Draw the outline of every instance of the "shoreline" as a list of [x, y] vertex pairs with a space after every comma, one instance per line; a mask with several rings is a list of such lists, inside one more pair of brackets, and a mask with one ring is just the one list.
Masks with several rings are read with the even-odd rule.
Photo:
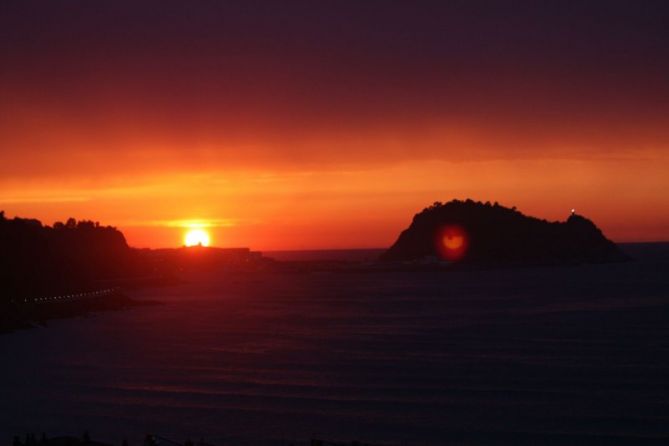
[[121, 288], [107, 290], [85, 293], [80, 293], [86, 297], [74, 299], [68, 296], [57, 296], [50, 298], [42, 298], [20, 303], [10, 302], [1, 306], [0, 325], [0, 335], [10, 333], [18, 330], [34, 328], [38, 326], [46, 327], [49, 320], [72, 318], [98, 312], [111, 311], [119, 311], [131, 308], [144, 306], [161, 305], [159, 301], [149, 301], [134, 299], [124, 294]]

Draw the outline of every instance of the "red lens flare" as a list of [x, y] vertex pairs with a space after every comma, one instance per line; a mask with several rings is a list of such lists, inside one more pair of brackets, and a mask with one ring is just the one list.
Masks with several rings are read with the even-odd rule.
[[455, 225], [449, 225], [443, 227], [437, 234], [436, 246], [441, 258], [452, 261], [460, 260], [466, 253], [468, 246], [468, 239], [466, 231], [461, 226]]

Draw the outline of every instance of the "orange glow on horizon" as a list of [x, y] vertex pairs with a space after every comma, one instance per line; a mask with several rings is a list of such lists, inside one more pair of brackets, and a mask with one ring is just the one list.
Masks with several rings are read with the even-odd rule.
[[669, 239], [669, 209], [664, 191], [669, 190], [669, 161], [664, 156], [639, 160], [562, 160], [558, 159], [473, 161], [469, 162], [421, 161], [384, 164], [287, 170], [281, 167], [191, 171], [174, 165], [160, 174], [144, 173], [127, 177], [112, 173], [106, 176], [28, 179], [6, 176], [0, 179], [0, 207], [7, 215], [36, 218], [49, 225], [70, 218], [95, 220], [122, 229], [130, 246], [154, 248], [173, 247], [182, 245], [184, 228], [204, 228], [213, 240], [225, 240], [218, 246], [245, 247], [262, 250], [389, 247], [410, 223], [413, 215], [432, 202], [471, 198], [516, 207], [524, 214], [553, 221], [565, 221], [573, 207], [592, 220], [614, 241], [656, 241]]

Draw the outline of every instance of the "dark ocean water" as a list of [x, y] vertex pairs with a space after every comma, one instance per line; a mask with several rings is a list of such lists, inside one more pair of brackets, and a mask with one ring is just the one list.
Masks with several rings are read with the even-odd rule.
[[346, 249], [324, 250], [278, 251], [268, 251], [263, 253], [264, 256], [281, 261], [341, 261], [368, 262], [377, 260], [385, 250], [380, 248], [374, 249]]
[[9, 444], [13, 435], [30, 432], [56, 434], [90, 432], [93, 438], [118, 443], [125, 437], [135, 446], [149, 432], [180, 441], [204, 437], [213, 444], [253, 445], [301, 443], [312, 437], [410, 445], [472, 444], [669, 444], [669, 248], [665, 245], [627, 247], [638, 261], [623, 264], [467, 272], [260, 274], [191, 276], [188, 283], [176, 287], [142, 290], [138, 297], [163, 300], [164, 305], [51, 322], [48, 327], [0, 336], [0, 444]]

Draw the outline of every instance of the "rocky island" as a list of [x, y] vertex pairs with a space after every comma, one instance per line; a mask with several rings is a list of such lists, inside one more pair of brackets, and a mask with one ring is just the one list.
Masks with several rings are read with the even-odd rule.
[[383, 262], [425, 263], [443, 263], [465, 265], [492, 266], [538, 265], [619, 262], [629, 258], [611, 241], [605, 237], [600, 229], [589, 219], [573, 213], [564, 222], [551, 222], [525, 215], [513, 208], [470, 200], [454, 200], [447, 203], [437, 202], [415, 215], [410, 226], [400, 234], [399, 239], [379, 258]]

